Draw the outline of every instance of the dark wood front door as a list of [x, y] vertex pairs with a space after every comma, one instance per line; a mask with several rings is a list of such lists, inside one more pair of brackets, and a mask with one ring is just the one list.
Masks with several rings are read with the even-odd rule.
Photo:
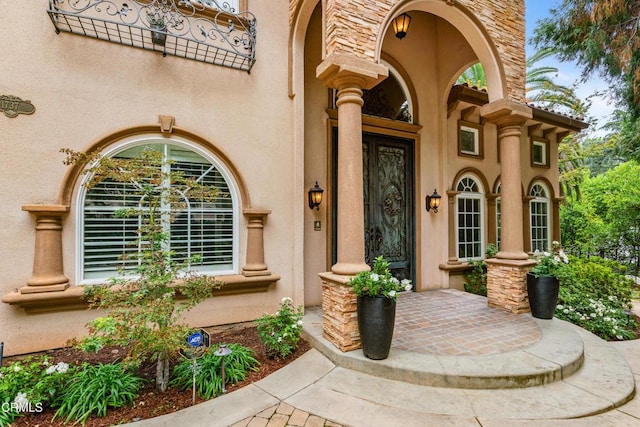
[[[399, 279], [410, 279], [415, 283], [414, 225], [413, 164], [414, 140], [398, 138], [377, 134], [363, 133], [363, 169], [365, 236], [365, 261], [371, 266], [376, 257], [382, 255], [389, 262], [393, 275]], [[333, 232], [334, 264], [336, 261], [336, 247], [337, 231], [334, 222]], [[334, 155], [334, 184], [336, 181], [337, 159]], [[336, 149], [337, 131], [334, 135], [334, 154]], [[337, 206], [337, 201], [334, 196], [334, 210]], [[332, 218], [336, 219], [336, 210]]]

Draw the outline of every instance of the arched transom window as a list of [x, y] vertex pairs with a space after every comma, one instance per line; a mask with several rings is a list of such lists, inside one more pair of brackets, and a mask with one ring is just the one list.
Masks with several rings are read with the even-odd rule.
[[543, 184], [537, 183], [532, 186], [529, 196], [532, 198], [530, 202], [531, 246], [532, 251], [548, 251], [550, 247], [550, 207], [548, 191]]
[[456, 190], [461, 193], [456, 196], [456, 220], [457, 242], [457, 257], [461, 260], [483, 259], [484, 236], [483, 226], [484, 222], [483, 213], [483, 207], [482, 188], [477, 179], [472, 176], [468, 175], [461, 178], [457, 185]]
[[[121, 158], [131, 158], [139, 156], [144, 149], [153, 149], [162, 153], [163, 163], [161, 167], [182, 172], [185, 177], [191, 177], [203, 184], [213, 186], [219, 190], [219, 194], [214, 201], [202, 201], [185, 194], [180, 196], [179, 207], [168, 206], [162, 216], [163, 228], [169, 235], [167, 248], [176, 262], [190, 262], [193, 258], [198, 261], [188, 268], [206, 273], [225, 274], [234, 273], [236, 269], [237, 225], [237, 198], [233, 182], [219, 161], [213, 156], [185, 143], [161, 143], [147, 140], [113, 149], [107, 156]], [[137, 254], [139, 250], [138, 233], [145, 210], [145, 201], [137, 184], [109, 181], [105, 180], [87, 190], [81, 190], [81, 240], [80, 244], [81, 268], [80, 275], [85, 282], [100, 281], [118, 275], [120, 271], [134, 271], [139, 261]], [[139, 210], [139, 215], [123, 217], [118, 213], [127, 208]]]

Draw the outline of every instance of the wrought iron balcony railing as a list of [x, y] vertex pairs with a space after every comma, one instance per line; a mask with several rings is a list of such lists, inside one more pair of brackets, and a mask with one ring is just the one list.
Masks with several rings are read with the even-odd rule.
[[135, 47], [160, 52], [165, 56], [172, 55], [250, 72], [255, 60], [256, 32], [256, 18], [251, 12], [237, 12], [226, 1], [208, 0], [50, 0], [48, 13], [58, 33], [64, 31]]

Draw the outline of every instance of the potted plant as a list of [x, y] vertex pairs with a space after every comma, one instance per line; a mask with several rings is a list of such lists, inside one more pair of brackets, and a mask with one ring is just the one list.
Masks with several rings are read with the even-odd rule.
[[538, 262], [527, 274], [527, 290], [529, 298], [529, 303], [532, 315], [537, 318], [548, 319], [553, 318], [558, 300], [559, 286], [559, 282], [558, 277], [564, 267], [568, 262], [568, 257], [561, 248], [559, 242], [555, 241], [552, 244], [551, 252], [544, 252], [536, 251], [532, 257]]
[[390, 350], [395, 320], [396, 303], [397, 293], [402, 290], [411, 290], [412, 286], [410, 280], [405, 279], [401, 281], [391, 275], [389, 263], [380, 255], [375, 260], [372, 270], [359, 273], [349, 281], [357, 297], [357, 311], [359, 332], [364, 355], [370, 359], [379, 360], [387, 358]]

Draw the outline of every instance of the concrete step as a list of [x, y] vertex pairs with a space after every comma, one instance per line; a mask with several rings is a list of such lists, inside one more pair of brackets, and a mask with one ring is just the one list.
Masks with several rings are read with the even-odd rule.
[[583, 341], [575, 330], [569, 327], [568, 323], [555, 319], [549, 320], [535, 319], [542, 332], [542, 338], [532, 346], [523, 349], [495, 354], [450, 356], [400, 350], [392, 347], [389, 358], [378, 361], [367, 359], [360, 350], [343, 353], [322, 336], [321, 315], [319, 311], [308, 311], [304, 318], [304, 327], [305, 337], [314, 347], [339, 366], [388, 379], [429, 386], [457, 388], [482, 389], [521, 388], [553, 383], [569, 377], [582, 367], [584, 356]]
[[[277, 396], [293, 406], [326, 419], [336, 420], [344, 424], [374, 427], [393, 425], [413, 426], [436, 425], [487, 425], [488, 420], [548, 420], [571, 419], [593, 416], [618, 408], [634, 396], [634, 380], [626, 365], [620, 364], [615, 350], [601, 348], [597, 345], [586, 352], [584, 367], [570, 378], [550, 384], [523, 388], [499, 389], [467, 389], [425, 386], [387, 379], [337, 366], [316, 381], [294, 393]], [[271, 392], [278, 389], [271, 378], [272, 386], [264, 388]]]

